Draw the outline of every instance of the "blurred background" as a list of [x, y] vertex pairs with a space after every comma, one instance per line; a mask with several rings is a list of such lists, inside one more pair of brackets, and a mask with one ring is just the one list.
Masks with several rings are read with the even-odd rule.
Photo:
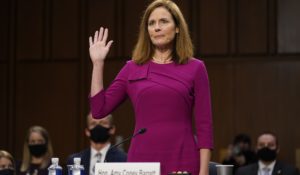
[[[49, 131], [53, 143], [55, 155], [65, 162], [68, 155], [78, 151], [88, 146], [88, 140], [84, 134], [86, 122], [86, 116], [89, 110], [88, 103], [88, 97], [90, 85], [91, 65], [88, 54], [88, 36], [93, 34], [100, 26], [109, 27], [109, 37], [114, 43], [106, 61], [105, 72], [105, 86], [109, 85], [125, 62], [130, 59], [132, 50], [137, 38], [139, 21], [146, 6], [151, 0], [1, 0], [0, 5], [0, 137], [0, 149], [5, 149], [12, 153], [16, 159], [21, 159], [24, 140], [27, 129], [33, 125], [41, 125]], [[255, 145], [257, 135], [262, 131], [269, 130], [277, 133], [281, 147], [279, 158], [299, 167], [300, 157], [296, 152], [300, 149], [300, 134], [298, 130], [300, 121], [300, 11], [300, 0], [175, 0], [183, 12], [188, 23], [195, 48], [195, 56], [205, 61], [210, 79], [214, 125], [215, 148], [213, 152], [213, 160], [220, 162], [228, 145], [237, 133], [249, 133]], [[134, 115], [129, 99], [113, 113], [118, 135], [124, 138], [132, 134], [134, 123]], [[124, 150], [128, 149], [129, 143], [125, 143]]]

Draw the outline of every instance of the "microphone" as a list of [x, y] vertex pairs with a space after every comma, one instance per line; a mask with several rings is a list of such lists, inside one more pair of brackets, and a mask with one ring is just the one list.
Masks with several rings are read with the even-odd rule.
[[[139, 132], [137, 132], [131, 136], [125, 139], [119, 143], [116, 144], [111, 146], [108, 150], [107, 153], [111, 150], [128, 141], [129, 140], [130, 140], [138, 135], [143, 134], [148, 130], [146, 128], [142, 128], [137, 131]], [[106, 157], [104, 161], [105, 162], [107, 162]]]
[[136, 137], [135, 136], [140, 134], [144, 134], [147, 130], [146, 128], [141, 128], [137, 133], [132, 136], [132, 137]]
[[123, 140], [123, 141], [112, 146], [111, 146], [109, 150], [115, 148], [129, 140], [130, 140], [138, 135], [143, 134], [148, 130], [145, 128], [141, 128], [140, 130], [131, 136]]

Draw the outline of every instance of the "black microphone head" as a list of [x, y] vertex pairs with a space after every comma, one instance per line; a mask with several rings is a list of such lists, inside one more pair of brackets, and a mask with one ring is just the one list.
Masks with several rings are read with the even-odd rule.
[[143, 134], [148, 130], [146, 128], [142, 128], [138, 131], [139, 134]]

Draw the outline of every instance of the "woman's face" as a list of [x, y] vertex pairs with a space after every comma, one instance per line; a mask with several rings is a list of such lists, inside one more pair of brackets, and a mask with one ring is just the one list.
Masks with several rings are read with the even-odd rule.
[[36, 132], [32, 132], [29, 137], [29, 145], [41, 144], [45, 144], [46, 141], [45, 140], [40, 133]]
[[31, 155], [35, 157], [40, 157], [44, 155], [47, 151], [47, 146], [46, 141], [39, 132], [32, 132], [30, 135], [29, 139], [29, 143], [28, 147]]
[[162, 7], [157, 7], [159, 8], [154, 9], [152, 13], [150, 15], [148, 21], [148, 32], [151, 40], [153, 44], [157, 47], [161, 47], [163, 48], [168, 47], [172, 47], [172, 44], [176, 34], [177, 32], [178, 34], [179, 30], [176, 26], [171, 14], [166, 8]]
[[11, 161], [7, 158], [5, 157], [1, 157], [0, 160], [0, 170], [9, 169], [13, 169], [13, 165]]

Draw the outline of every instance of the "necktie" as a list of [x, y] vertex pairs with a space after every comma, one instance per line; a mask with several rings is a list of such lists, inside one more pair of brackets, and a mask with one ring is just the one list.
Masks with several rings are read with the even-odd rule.
[[94, 165], [93, 164], [92, 172], [89, 174], [94, 175], [95, 173], [95, 167], [96, 163], [100, 163], [101, 161], [101, 155], [102, 157], [101, 153], [96, 153], [95, 155], [96, 161]]
[[96, 159], [96, 163], [102, 162], [101, 161], [101, 155], [102, 157], [101, 153], [98, 153], [95, 155]]

